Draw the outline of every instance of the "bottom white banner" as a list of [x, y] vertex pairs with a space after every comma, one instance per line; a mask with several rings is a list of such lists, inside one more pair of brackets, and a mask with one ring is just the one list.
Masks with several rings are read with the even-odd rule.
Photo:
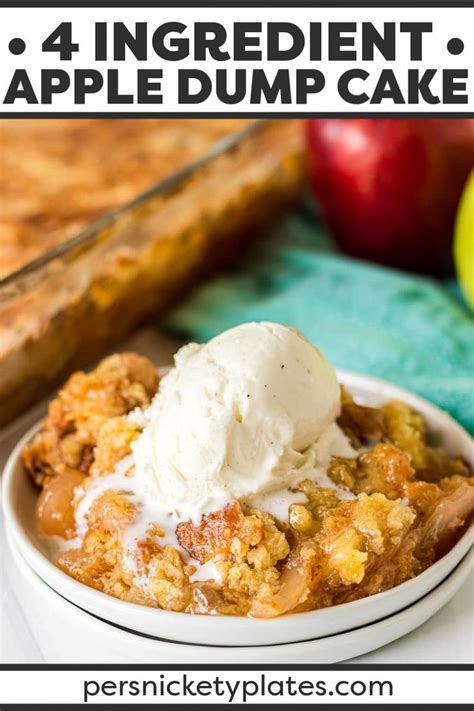
[[444, 669], [406, 668], [347, 669], [307, 668], [294, 670], [206, 668], [178, 669], [161, 668], [85, 669], [56, 668], [46, 669], [0, 669], [0, 709], [4, 710], [8, 704], [24, 704], [31, 708], [38, 704], [155, 704], [244, 704], [248, 703], [341, 705], [364, 704], [446, 704], [450, 709], [456, 704], [470, 704], [473, 700], [473, 679], [472, 668], [465, 667]]

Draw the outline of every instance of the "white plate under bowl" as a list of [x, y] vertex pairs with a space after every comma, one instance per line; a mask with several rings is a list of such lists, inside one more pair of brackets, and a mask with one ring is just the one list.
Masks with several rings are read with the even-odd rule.
[[[226, 646], [251, 646], [292, 643], [337, 634], [369, 624], [393, 614], [420, 599], [437, 586], [456, 566], [465, 555], [473, 541], [473, 532], [470, 528], [447, 554], [420, 575], [390, 590], [359, 600], [320, 610], [284, 616], [272, 619], [254, 619], [243, 617], [189, 615], [146, 607], [119, 600], [81, 584], [58, 569], [51, 561], [47, 542], [38, 532], [34, 514], [37, 492], [25, 474], [20, 457], [21, 451], [34, 432], [30, 431], [19, 442], [6, 464], [3, 485], [3, 506], [10, 534], [22, 556], [43, 580], [62, 596], [96, 616], [135, 631], [168, 640], [194, 644], [208, 644]], [[361, 401], [375, 406], [394, 398], [403, 400], [420, 412], [441, 445], [472, 462], [473, 446], [470, 436], [447, 414], [426, 401], [385, 382], [366, 376], [337, 371], [339, 379]]]
[[473, 555], [468, 553], [455, 569], [442, 583], [420, 600], [402, 611], [370, 625], [348, 632], [303, 642], [262, 647], [220, 647], [193, 645], [148, 638], [117, 627], [95, 617], [69, 602], [52, 590], [24, 561], [8, 535], [9, 545], [7, 564], [12, 573], [10, 578], [14, 593], [45, 659], [45, 663], [108, 664], [191, 664], [202, 663], [218, 665], [229, 664], [307, 664], [336, 663], [367, 653], [396, 640], [420, 626], [441, 609], [457, 592], [472, 570]]

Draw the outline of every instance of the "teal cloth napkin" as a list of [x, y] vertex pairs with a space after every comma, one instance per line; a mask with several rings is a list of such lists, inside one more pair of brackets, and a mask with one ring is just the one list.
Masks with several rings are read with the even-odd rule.
[[266, 320], [281, 322], [297, 327], [313, 342], [319, 346], [335, 366], [380, 377], [420, 394], [448, 411], [470, 431], [474, 432], [474, 320], [453, 285], [380, 267], [334, 253], [322, 226], [308, 207], [284, 219], [265, 241], [259, 242], [234, 270], [202, 286], [185, 302], [169, 314], [162, 325], [173, 333], [201, 343], [228, 328], [244, 322]]

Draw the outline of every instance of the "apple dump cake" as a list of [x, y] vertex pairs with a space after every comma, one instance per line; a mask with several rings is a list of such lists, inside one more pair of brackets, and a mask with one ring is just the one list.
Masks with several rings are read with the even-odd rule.
[[[0, 426], [60, 383], [70, 373], [97, 358], [146, 319], [155, 316], [172, 302], [181, 299], [190, 287], [232, 262], [257, 235], [298, 199], [304, 178], [302, 123], [296, 120], [254, 121], [240, 119], [188, 120], [41, 120], [0, 121], [0, 188], [3, 199], [0, 214]], [[207, 155], [200, 168], [179, 173]], [[86, 227], [79, 240], [67, 240]], [[148, 189], [162, 180], [159, 192]], [[46, 252], [42, 261], [28, 262]]]
[[71, 237], [97, 217], [127, 202], [152, 185], [203, 154], [219, 140], [245, 125], [245, 120], [222, 119], [213, 121], [149, 119], [48, 119], [20, 121], [0, 120], [0, 135], [2, 210], [0, 221], [0, 278], [6, 275], [61, 242]]
[[393, 587], [423, 571], [447, 551], [461, 535], [474, 508], [474, 481], [466, 461], [432, 445], [423, 418], [400, 400], [375, 408], [359, 404], [337, 381], [335, 372], [322, 353], [296, 331], [278, 324], [256, 323], [235, 327], [202, 346], [191, 344], [178, 351], [173, 368], [163, 378], [147, 359], [132, 353], [110, 356], [91, 373], [75, 372], [52, 403], [41, 430], [22, 453], [26, 469], [40, 489], [36, 514], [43, 534], [66, 540], [55, 563], [76, 580], [119, 599], [162, 609], [198, 614], [221, 614], [266, 617], [321, 608], [365, 597]]

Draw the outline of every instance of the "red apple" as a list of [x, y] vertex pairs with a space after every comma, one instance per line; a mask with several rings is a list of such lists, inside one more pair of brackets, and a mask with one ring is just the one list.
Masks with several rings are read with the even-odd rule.
[[445, 273], [451, 269], [451, 244], [456, 210], [463, 187], [474, 164], [474, 120], [466, 119], [316, 119], [308, 121], [308, 131], [310, 172], [315, 192], [328, 226], [342, 250], [354, 256], [405, 269], [437, 274]]

